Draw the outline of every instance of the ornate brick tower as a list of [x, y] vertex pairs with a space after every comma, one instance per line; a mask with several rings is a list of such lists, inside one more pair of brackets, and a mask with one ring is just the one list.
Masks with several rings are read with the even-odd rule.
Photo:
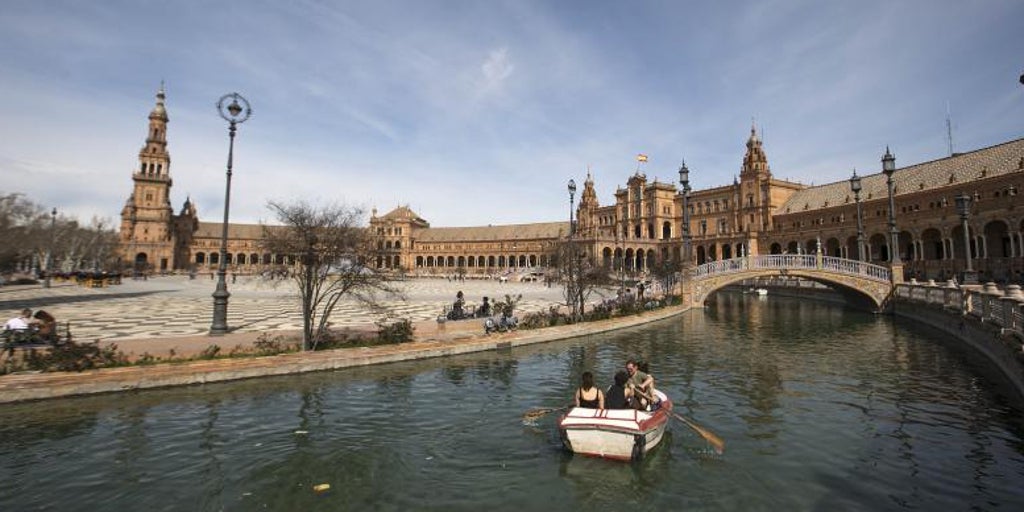
[[578, 235], [583, 238], [592, 238], [598, 236], [598, 223], [596, 212], [599, 206], [593, 179], [589, 170], [588, 171], [577, 212], [577, 221]]
[[739, 231], [747, 234], [748, 240], [754, 240], [761, 233], [770, 230], [771, 214], [769, 209], [771, 204], [769, 191], [772, 178], [766, 155], [754, 126], [752, 126], [750, 136], [746, 144], [747, 150], [744, 158], [739, 181], [739, 195], [737, 227]]
[[[148, 116], [149, 126], [145, 145], [139, 152], [139, 165], [133, 173], [133, 191], [121, 213], [120, 239], [124, 263], [129, 267], [139, 271], [154, 270], [165, 271], [176, 267], [175, 256], [176, 241], [175, 220], [169, 197], [172, 181], [170, 174], [170, 156], [167, 150], [166, 128], [169, 120], [164, 103], [165, 97], [164, 89], [162, 84], [156, 96], [156, 104]], [[189, 209], [194, 216], [194, 209]]]

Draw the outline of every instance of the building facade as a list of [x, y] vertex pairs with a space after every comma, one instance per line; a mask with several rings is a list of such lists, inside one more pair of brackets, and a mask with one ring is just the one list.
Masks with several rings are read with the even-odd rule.
[[[615, 192], [610, 204], [601, 206], [591, 175], [586, 177], [575, 216], [574, 240], [593, 263], [621, 273], [647, 273], [662, 265], [678, 265], [684, 256], [683, 218], [689, 218], [693, 264], [758, 254], [815, 253], [859, 259], [858, 238], [863, 238], [864, 259], [874, 263], [889, 262], [891, 241], [887, 176], [881, 172], [861, 176], [862, 191], [855, 195], [848, 180], [811, 187], [773, 177], [763, 144], [755, 129], [751, 128], [738, 177], [731, 184], [690, 192], [685, 199], [689, 216], [683, 216], [684, 197], [676, 184], [649, 180], [638, 167]], [[948, 279], [964, 271], [969, 246], [972, 265], [986, 281], [1021, 282], [1024, 267], [1024, 207], [1018, 195], [1024, 184], [1024, 138], [895, 170], [892, 174], [898, 251], [907, 278]], [[380, 270], [422, 275], [524, 275], [541, 273], [553, 264], [558, 245], [570, 235], [569, 221], [494, 226], [436, 227], [405, 205], [381, 215], [374, 208], [368, 223], [377, 257], [370, 263]], [[168, 117], [162, 87], [149, 117], [147, 136], [132, 175], [133, 189], [121, 213], [120, 242], [125, 263], [157, 271], [214, 271], [219, 266], [221, 222], [201, 222], [195, 205], [187, 198], [176, 215], [171, 206], [171, 160], [167, 145]], [[232, 223], [228, 228], [227, 264], [233, 272], [253, 273], [295, 263], [292, 256], [267, 253], [260, 248], [264, 225]], [[965, 220], [956, 207], [956, 197], [962, 195], [971, 201]], [[863, 236], [858, 237], [858, 203]]]
[[[222, 222], [200, 222], [196, 206], [187, 197], [177, 215], [172, 209], [170, 196], [173, 183], [170, 172], [171, 160], [167, 145], [167, 127], [169, 120], [165, 103], [165, 93], [162, 86], [156, 96], [156, 103], [148, 117], [149, 123], [145, 144], [138, 155], [139, 163], [132, 175], [133, 189], [121, 211], [120, 246], [124, 266], [147, 272], [170, 272], [174, 271], [213, 272], [219, 267]], [[231, 272], [254, 273], [294, 263], [294, 256], [273, 254], [262, 251], [261, 244], [264, 225], [233, 223], [229, 226], [226, 259]]]

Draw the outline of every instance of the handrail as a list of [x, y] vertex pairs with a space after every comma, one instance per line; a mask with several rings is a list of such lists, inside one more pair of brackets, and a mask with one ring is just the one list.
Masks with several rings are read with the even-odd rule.
[[743, 257], [714, 261], [700, 265], [696, 268], [695, 275], [698, 279], [711, 276], [748, 271], [769, 269], [788, 270], [818, 270], [823, 272], [857, 276], [876, 281], [891, 283], [891, 272], [889, 268], [879, 265], [848, 259], [830, 256], [821, 256], [814, 254], [774, 254]]

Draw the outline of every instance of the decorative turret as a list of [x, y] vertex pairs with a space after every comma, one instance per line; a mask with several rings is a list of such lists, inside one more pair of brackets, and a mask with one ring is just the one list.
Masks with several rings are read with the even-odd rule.
[[156, 96], [157, 101], [149, 116], [149, 129], [144, 147], [139, 152], [139, 169], [134, 173], [136, 177], [143, 177], [148, 180], [170, 180], [170, 158], [167, 148], [166, 130], [169, 120], [164, 102], [165, 98], [164, 87], [162, 83]]
[[592, 176], [588, 168], [587, 176], [581, 196], [577, 212], [577, 219], [579, 232], [580, 236], [588, 237], [594, 235], [595, 223], [595, 212], [599, 205]]
[[179, 215], [184, 216], [190, 216], [194, 217], [197, 215], [197, 211], [193, 203], [191, 202], [190, 197], [187, 196]]
[[747, 150], [745, 155], [741, 172], [741, 178], [745, 178], [749, 176], [755, 176], [759, 178], [770, 178], [771, 175], [766, 156], [762, 146], [762, 142], [757, 134], [756, 128], [752, 125], [750, 136], [746, 144]]
[[734, 182], [737, 195], [734, 200], [741, 206], [736, 219], [736, 223], [740, 231], [745, 232], [753, 239], [759, 232], [770, 229], [772, 205], [769, 191], [772, 178], [766, 155], [756, 129], [752, 123], [749, 139], [746, 144], [747, 149], [738, 183]]

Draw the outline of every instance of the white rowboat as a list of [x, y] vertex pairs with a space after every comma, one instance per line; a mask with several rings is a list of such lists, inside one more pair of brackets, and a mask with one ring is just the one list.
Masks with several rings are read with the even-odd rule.
[[655, 394], [661, 401], [659, 407], [653, 411], [642, 411], [631, 409], [592, 409], [576, 407], [569, 410], [559, 421], [559, 430], [563, 443], [567, 449], [577, 454], [628, 461], [641, 459], [644, 455], [659, 445], [669, 422], [673, 405], [666, 395], [656, 389]]

